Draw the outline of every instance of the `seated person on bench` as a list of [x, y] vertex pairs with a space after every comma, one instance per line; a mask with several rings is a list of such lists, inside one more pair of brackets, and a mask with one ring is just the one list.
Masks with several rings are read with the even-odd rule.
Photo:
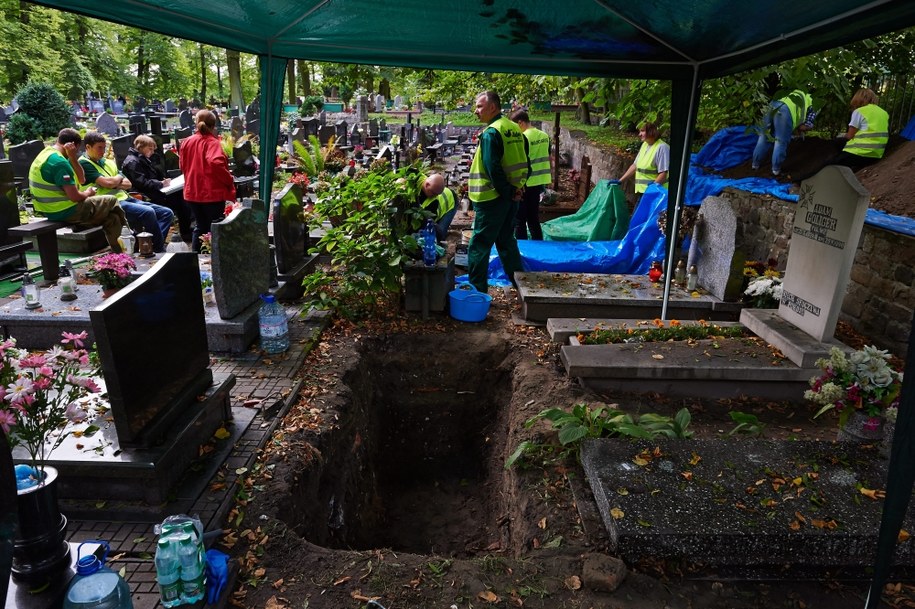
[[104, 158], [107, 145], [105, 136], [99, 132], [91, 131], [85, 135], [85, 154], [78, 159], [83, 169], [88, 183], [94, 183], [99, 193], [114, 195], [126, 214], [128, 224], [135, 228], [139, 227], [152, 234], [153, 250], [158, 253], [165, 251], [165, 238], [171, 226], [174, 215], [172, 211], [166, 207], [149, 202], [143, 202], [129, 196], [126, 190], [132, 187], [131, 182], [122, 174], [118, 172], [114, 162]]
[[126, 224], [125, 214], [115, 197], [97, 193], [95, 188], [91, 187], [81, 191], [77, 185], [85, 183], [85, 175], [77, 159], [78, 149], [82, 139], [79, 133], [70, 127], [60, 131], [56, 143], [40, 152], [31, 165], [29, 173], [29, 185], [35, 211], [45, 216], [50, 220], [74, 224], [102, 227], [108, 244], [115, 253], [121, 251], [118, 241], [122, 226]]

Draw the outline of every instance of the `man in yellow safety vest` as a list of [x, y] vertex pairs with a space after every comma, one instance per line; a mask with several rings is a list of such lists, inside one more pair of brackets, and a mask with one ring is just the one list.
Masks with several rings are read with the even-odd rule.
[[438, 241], [444, 241], [457, 210], [455, 193], [450, 189], [446, 187], [444, 177], [439, 173], [433, 173], [428, 176], [420, 175], [421, 184], [418, 196], [418, 204], [423, 208], [435, 214], [436, 221], [435, 225], [436, 237]]
[[526, 182], [523, 196], [519, 205], [515, 235], [517, 239], [526, 239], [529, 231], [532, 240], [543, 240], [543, 234], [539, 217], [539, 209], [540, 199], [546, 185], [550, 184], [552, 176], [552, 159], [550, 155], [550, 136], [539, 129], [532, 127], [529, 116], [526, 110], [521, 109], [514, 112], [511, 117], [520, 127], [528, 145], [528, 155], [530, 163], [530, 174]]
[[624, 181], [635, 175], [636, 205], [650, 184], [655, 183], [664, 186], [667, 182], [669, 169], [670, 155], [669, 145], [660, 138], [658, 127], [652, 122], [645, 122], [639, 131], [639, 136], [642, 142], [641, 146], [635, 160], [621, 177], [620, 182]]

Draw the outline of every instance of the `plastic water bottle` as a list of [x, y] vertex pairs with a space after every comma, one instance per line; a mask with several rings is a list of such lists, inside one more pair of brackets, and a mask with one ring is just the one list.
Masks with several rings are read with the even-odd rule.
[[159, 539], [155, 558], [156, 572], [156, 578], [159, 585], [161, 603], [167, 609], [181, 604], [181, 594], [180, 565], [175, 547], [171, 543], [173, 538], [165, 537]]
[[288, 327], [284, 308], [278, 303], [273, 295], [265, 294], [260, 297], [264, 301], [260, 308], [259, 313], [260, 347], [266, 354], [275, 354], [285, 352], [289, 347]]
[[423, 261], [425, 265], [430, 267], [436, 265], [437, 255], [436, 246], [435, 227], [433, 222], [430, 217], [426, 222], [421, 232], [422, 240]]
[[[101, 541], [88, 541], [81, 544], [77, 551], [77, 574], [68, 587], [63, 604], [63, 609], [133, 609], [129, 586], [118, 574], [105, 566], [105, 559], [108, 553], [108, 543]], [[96, 543], [104, 545], [106, 549], [101, 559], [92, 554], [80, 556], [83, 545]]]
[[203, 598], [205, 594], [204, 566], [198, 544], [194, 538], [187, 534], [177, 536], [178, 548], [178, 560], [180, 564], [181, 598], [181, 603], [194, 603]]

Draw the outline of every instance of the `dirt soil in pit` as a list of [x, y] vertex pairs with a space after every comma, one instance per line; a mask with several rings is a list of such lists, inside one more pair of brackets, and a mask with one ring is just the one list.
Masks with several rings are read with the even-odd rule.
[[[555, 434], [542, 422], [526, 429], [525, 422], [542, 409], [586, 402], [612, 404], [625, 411], [670, 414], [685, 406], [691, 410], [696, 438], [720, 437], [735, 426], [727, 412], [734, 410], [756, 414], [765, 426], [764, 438], [832, 439], [836, 422], [827, 416], [812, 421], [812, 406], [747, 399], [719, 401], [669, 399], [659, 394], [595, 395], [570, 382], [543, 328], [513, 325], [510, 313], [520, 310], [513, 295], [493, 289], [494, 301], [488, 319], [480, 324], [462, 324], [443, 316], [424, 321], [413, 315], [360, 326], [339, 322], [327, 331], [303, 367], [304, 384], [299, 397], [249, 475], [237, 508], [230, 516], [229, 553], [243, 564], [231, 602], [238, 607], [307, 609], [379, 607], [405, 609], [505, 607], [594, 608], [857, 608], [863, 606], [867, 583], [830, 580], [749, 582], [715, 577], [697, 567], [664, 561], [626, 566], [609, 553], [603, 528], [581, 516], [571, 488], [585, 477], [575, 460], [526, 459], [523, 466], [505, 470], [502, 463], [522, 440], [556, 444]], [[420, 509], [400, 527], [418, 523], [447, 537], [450, 554], [412, 553], [381, 547], [353, 551], [331, 533], [321, 539], [307, 533], [315, 523], [324, 528], [326, 506], [308, 505], [324, 485], [354, 474], [334, 470], [322, 484], [308, 482], [307, 471], [364, 451], [373, 421], [361, 429], [345, 415], [354, 394], [352, 370], [364, 345], [383, 344], [392, 336], [414, 335], [412, 358], [458, 368], [467, 401], [489, 390], [476, 369], [470, 346], [490, 342], [504, 346], [484, 365], [497, 368], [509, 378], [512, 397], [482, 433], [488, 446], [487, 480], [479, 482], [483, 502], [468, 506], [460, 492], [437, 504], [435, 512]], [[615, 591], [602, 590], [588, 574], [588, 565], [609, 563], [626, 576]], [[436, 377], [419, 379], [416, 392], [441, 392]], [[901, 585], [892, 598], [900, 606], [908, 606], [910, 589]], [[843, 327], [839, 337], [849, 343], [866, 341]]]
[[[856, 172], [856, 177], [871, 194], [871, 207], [893, 215], [915, 218], [915, 171], [915, 142], [896, 136], [891, 136], [884, 157], [877, 162]], [[821, 169], [842, 147], [833, 140], [826, 140], [815, 137], [807, 137], [802, 140], [795, 140], [790, 143], [779, 181], [789, 183], [795, 181], [797, 176], [802, 176]], [[742, 164], [717, 173], [727, 178], [762, 177], [771, 177], [771, 165], [769, 160], [757, 170], [753, 170], [749, 160]]]

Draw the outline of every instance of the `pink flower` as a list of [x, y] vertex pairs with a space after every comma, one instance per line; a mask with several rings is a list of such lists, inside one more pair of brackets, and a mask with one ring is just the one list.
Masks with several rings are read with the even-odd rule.
[[46, 377], [40, 377], [33, 382], [33, 389], [40, 391], [45, 391], [51, 387], [52, 383], [50, 378]]
[[84, 331], [77, 334], [66, 332], [62, 333], [63, 338], [60, 342], [63, 344], [67, 344], [72, 341], [73, 345], [78, 348], [84, 347], [84, 340], [87, 339], [88, 335], [87, 331]]
[[44, 354], [35, 354], [22, 358], [20, 361], [20, 368], [40, 368], [48, 362]]
[[879, 417], [871, 417], [863, 424], [863, 429], [867, 431], [876, 431], [880, 426], [882, 419]]
[[15, 415], [11, 412], [6, 410], [0, 410], [0, 429], [2, 429], [4, 433], [9, 434], [10, 432], [10, 427], [17, 425], [17, 419]]

